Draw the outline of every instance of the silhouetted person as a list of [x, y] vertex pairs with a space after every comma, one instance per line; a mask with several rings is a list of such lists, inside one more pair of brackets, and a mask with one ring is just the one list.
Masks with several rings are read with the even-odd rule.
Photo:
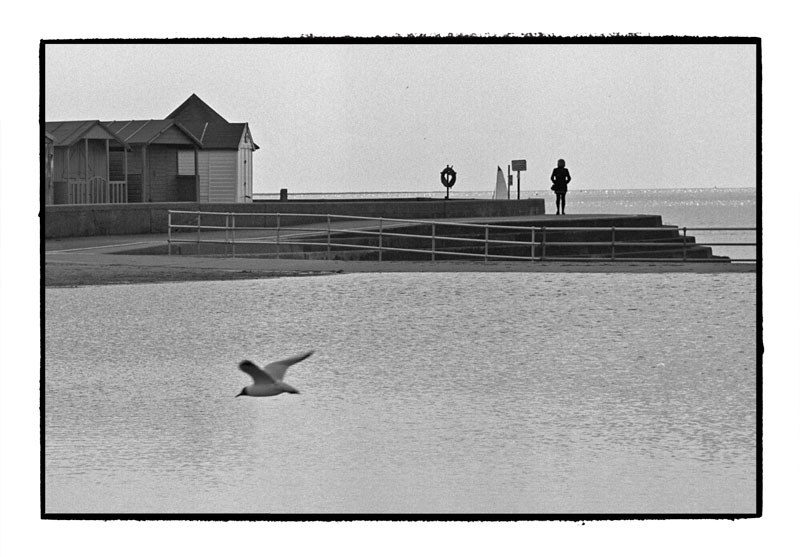
[[565, 214], [565, 198], [567, 191], [567, 184], [571, 181], [571, 177], [563, 159], [559, 159], [557, 168], [554, 168], [550, 178], [553, 183], [551, 189], [556, 193], [556, 198], [557, 214]]

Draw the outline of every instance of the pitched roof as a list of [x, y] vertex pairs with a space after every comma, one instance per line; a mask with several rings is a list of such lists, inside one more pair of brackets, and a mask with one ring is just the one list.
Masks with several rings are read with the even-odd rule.
[[[180, 123], [189, 131], [202, 142], [203, 149], [238, 149], [248, 124], [234, 124], [230, 123], [195, 94], [192, 94], [189, 98], [167, 116], [167, 118], [173, 118]], [[254, 150], [259, 148], [254, 142]]]
[[72, 145], [79, 140], [91, 130], [96, 127], [100, 128], [112, 138], [121, 144], [127, 146], [123, 138], [118, 135], [106, 125], [97, 120], [83, 120], [81, 121], [61, 121], [45, 122], [45, 134], [50, 134], [54, 145], [59, 147]]
[[178, 122], [172, 119], [165, 119], [161, 120], [129, 120], [105, 122], [103, 124], [130, 144], [149, 144], [159, 137], [164, 132], [173, 126], [179, 129], [196, 144], [200, 145], [200, 140], [183, 126]]
[[219, 123], [224, 124], [229, 122], [225, 118], [221, 116], [195, 94], [193, 94], [177, 108], [170, 113], [166, 118], [173, 118], [179, 121], [194, 134], [199, 138], [203, 129], [207, 123]]
[[238, 149], [241, 142], [246, 124], [216, 123], [208, 123], [203, 134], [203, 147], [207, 149]]

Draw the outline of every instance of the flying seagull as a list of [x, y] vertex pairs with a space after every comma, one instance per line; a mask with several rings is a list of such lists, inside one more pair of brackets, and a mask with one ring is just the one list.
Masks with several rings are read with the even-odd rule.
[[300, 394], [297, 390], [283, 381], [283, 377], [290, 366], [299, 362], [307, 358], [313, 354], [313, 351], [298, 356], [270, 363], [263, 370], [249, 360], [242, 361], [239, 365], [240, 369], [252, 377], [254, 384], [245, 387], [236, 397], [241, 396], [247, 396], [262, 397], [278, 395], [285, 392], [295, 394]]

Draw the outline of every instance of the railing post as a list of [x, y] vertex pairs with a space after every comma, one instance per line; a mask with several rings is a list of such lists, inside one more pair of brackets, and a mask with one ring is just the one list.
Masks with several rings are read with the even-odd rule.
[[171, 233], [172, 223], [171, 225], [172, 218], [172, 214], [171, 210], [169, 211], [168, 212], [168, 256], [171, 256]]
[[615, 228], [613, 225], [611, 228], [611, 260], [614, 261], [615, 259]]
[[531, 261], [532, 263], [535, 259], [535, 226], [531, 226]]
[[382, 217], [380, 217], [379, 220], [379, 248], [378, 261], [382, 263], [382, 253], [383, 245], [382, 238], [383, 224]]
[[198, 212], [197, 217], [197, 243], [196, 254], [194, 255], [199, 255], [200, 250], [201, 238], [201, 216], [200, 212]]
[[542, 228], [542, 243], [541, 256], [541, 260], [544, 261], [546, 256], [546, 228], [544, 225]]
[[230, 213], [225, 214], [225, 245], [224, 243], [225, 251], [224, 249], [226, 257], [229, 251], [229, 247], [230, 241], [229, 237], [230, 219]]
[[687, 228], [683, 226], [683, 261], [685, 262], [687, 259], [687, 238], [686, 234], [687, 232]]
[[431, 244], [431, 261], [435, 261], [435, 227], [436, 227], [435, 223], [432, 223]]
[[236, 243], [235, 236], [235, 231], [236, 227], [235, 220], [235, 214], [231, 214], [232, 226], [231, 232], [232, 244], [232, 257], [236, 258], [235, 247]]
[[487, 223], [485, 226], [484, 258], [484, 262], [486, 263], [488, 262], [489, 242], [489, 226]]
[[327, 259], [330, 260], [331, 256], [331, 227], [330, 214], [327, 214]]
[[280, 259], [280, 213], [276, 213], [276, 259]]

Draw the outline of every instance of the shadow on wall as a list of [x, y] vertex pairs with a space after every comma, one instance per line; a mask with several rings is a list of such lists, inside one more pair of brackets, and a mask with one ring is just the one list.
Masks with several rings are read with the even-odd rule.
[[[290, 202], [268, 202], [229, 204], [171, 203], [140, 203], [136, 204], [45, 206], [44, 235], [45, 239], [86, 236], [167, 233], [169, 210], [197, 211], [233, 213], [282, 213], [281, 225], [288, 226], [324, 221], [327, 215], [349, 215], [361, 217], [377, 217], [401, 219], [432, 219], [544, 215], [544, 199], [533, 199], [504, 201], [480, 200], [397, 200], [314, 200]], [[291, 217], [292, 213], [320, 215], [318, 217]]]

